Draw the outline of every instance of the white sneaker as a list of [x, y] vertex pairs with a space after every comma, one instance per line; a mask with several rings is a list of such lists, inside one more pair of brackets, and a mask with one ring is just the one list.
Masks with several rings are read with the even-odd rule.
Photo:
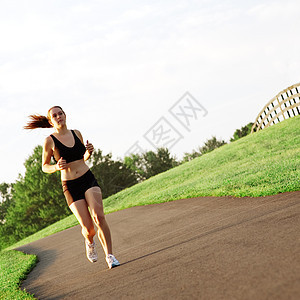
[[118, 260], [116, 259], [114, 255], [110, 254], [108, 254], [106, 258], [106, 261], [108, 265], [109, 269], [111, 269], [115, 267], [120, 266], [120, 264]]
[[89, 261], [93, 263], [97, 261], [98, 259], [98, 258], [95, 246], [95, 242], [91, 243], [88, 243], [87, 241], [85, 242], [86, 248], [86, 254]]

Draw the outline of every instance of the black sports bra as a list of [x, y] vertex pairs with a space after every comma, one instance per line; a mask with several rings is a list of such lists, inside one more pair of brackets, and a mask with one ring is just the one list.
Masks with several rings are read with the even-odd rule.
[[[86, 152], [86, 148], [78, 137], [73, 130], [70, 131], [72, 132], [75, 142], [75, 143], [73, 147], [68, 147], [61, 143], [55, 136], [51, 134], [50, 136], [51, 136], [55, 144], [55, 148], [57, 148], [61, 157], [66, 160], [67, 163], [82, 159], [83, 159], [84, 153]], [[57, 162], [57, 158], [56, 160], [53, 154], [54, 161]], [[60, 159], [59, 157], [58, 160]]]

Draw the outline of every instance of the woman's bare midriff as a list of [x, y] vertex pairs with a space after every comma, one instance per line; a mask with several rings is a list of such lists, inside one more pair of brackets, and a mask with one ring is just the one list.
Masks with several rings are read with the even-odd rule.
[[80, 159], [82, 160], [79, 160], [68, 163], [67, 164], [65, 169], [61, 170], [61, 180], [65, 181], [68, 180], [72, 180], [80, 177], [86, 173], [89, 169], [84, 160], [85, 159]]

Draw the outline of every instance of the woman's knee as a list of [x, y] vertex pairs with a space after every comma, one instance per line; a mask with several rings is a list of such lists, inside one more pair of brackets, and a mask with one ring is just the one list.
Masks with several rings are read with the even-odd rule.
[[82, 235], [85, 237], [89, 237], [91, 238], [95, 236], [96, 232], [94, 228], [95, 227], [86, 228], [88, 227], [82, 227]]
[[105, 216], [103, 212], [99, 212], [101, 213], [97, 213], [93, 214], [93, 218], [94, 222], [97, 227], [101, 227], [102, 225], [105, 221]]

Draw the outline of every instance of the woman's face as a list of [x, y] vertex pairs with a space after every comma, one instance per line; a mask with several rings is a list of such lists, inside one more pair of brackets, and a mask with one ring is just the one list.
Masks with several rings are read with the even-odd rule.
[[54, 128], [55, 127], [59, 127], [59, 128], [64, 126], [65, 124], [66, 126], [66, 116], [64, 112], [59, 108], [57, 107], [55, 107], [50, 110], [50, 120]]

